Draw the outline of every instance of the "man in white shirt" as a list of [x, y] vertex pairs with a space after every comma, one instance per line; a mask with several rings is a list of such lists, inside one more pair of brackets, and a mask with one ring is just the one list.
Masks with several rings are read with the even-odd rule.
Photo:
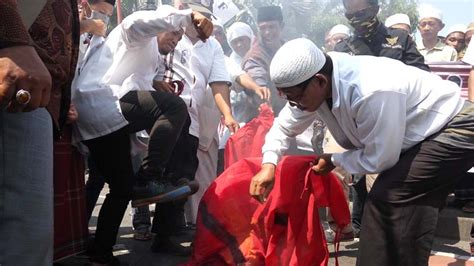
[[[108, 183], [110, 190], [100, 211], [95, 238], [89, 249], [92, 261], [98, 263], [110, 263], [114, 260], [112, 250], [123, 215], [131, 198], [133, 207], [155, 202], [175, 199], [175, 195], [182, 196], [191, 193], [189, 186], [174, 186], [163, 180], [162, 175], [188, 114], [185, 105], [181, 99], [175, 95], [155, 90], [152, 86], [154, 76], [159, 66], [158, 55], [169, 53], [176, 45], [183, 33], [183, 27], [195, 27], [201, 39], [206, 39], [212, 32], [212, 23], [199, 13], [188, 10], [179, 11], [170, 6], [161, 6], [155, 11], [140, 11], [132, 14], [113, 30], [105, 41], [96, 47], [96, 51], [89, 50], [73, 86], [72, 99], [78, 110], [79, 118], [76, 123], [77, 129], [77, 138], [88, 146], [92, 158]], [[138, 172], [134, 175], [131, 161], [129, 133], [150, 129], [150, 138], [147, 153]], [[171, 35], [171, 42], [160, 43], [159, 36], [166, 33]]]
[[474, 105], [460, 98], [460, 91], [456, 84], [443, 80], [435, 75], [392, 59], [367, 56], [352, 57], [346, 54], [332, 53], [325, 55], [308, 39], [296, 39], [285, 44], [276, 54], [271, 63], [270, 74], [278, 89], [289, 102], [282, 111], [267, 136], [263, 151], [262, 170], [253, 177], [250, 187], [250, 195], [263, 202], [270, 191], [276, 165], [288, 146], [288, 138], [300, 133], [318, 116], [324, 120], [338, 143], [348, 150], [342, 153], [323, 154], [314, 162], [313, 171], [325, 175], [338, 166], [353, 174], [381, 173], [371, 189], [365, 205], [357, 265], [427, 265], [436, 227], [439, 209], [443, 206], [447, 195], [461, 175], [474, 165]]
[[[186, 102], [191, 122], [188, 137], [179, 141], [166, 170], [173, 178], [196, 180], [201, 188], [189, 200], [191, 206], [187, 221], [194, 223], [200, 199], [208, 186], [216, 176], [217, 160], [217, 128], [222, 116], [225, 125], [231, 132], [235, 132], [239, 127], [232, 114], [229, 96], [229, 75], [225, 67], [223, 51], [218, 42], [212, 37], [205, 41], [201, 41], [193, 27], [186, 27], [185, 34], [173, 52], [166, 57], [169, 72], [165, 72], [165, 79], [182, 82], [184, 86], [180, 97]], [[151, 250], [155, 252], [164, 252], [179, 255], [190, 255], [190, 247], [184, 248], [178, 243], [173, 243], [173, 238], [183, 226], [183, 208], [177, 203], [171, 202], [163, 204], [157, 204], [152, 229], [156, 235]], [[183, 1], [175, 1], [175, 6], [180, 9], [198, 11], [210, 18], [212, 12], [209, 6], [205, 6], [202, 1], [187, 0]]]

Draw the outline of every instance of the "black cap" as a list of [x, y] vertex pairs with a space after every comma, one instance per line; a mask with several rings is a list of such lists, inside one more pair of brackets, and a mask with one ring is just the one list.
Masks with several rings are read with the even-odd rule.
[[117, 1], [113, 0], [105, 0], [105, 2], [106, 2], [114, 6], [115, 6], [115, 2]]
[[283, 21], [283, 17], [281, 7], [277, 6], [266, 6], [258, 8], [257, 15], [257, 23], [269, 21], [277, 21], [281, 22]]

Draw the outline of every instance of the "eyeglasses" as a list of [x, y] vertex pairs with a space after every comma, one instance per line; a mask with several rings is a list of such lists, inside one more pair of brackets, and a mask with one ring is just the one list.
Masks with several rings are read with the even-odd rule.
[[304, 96], [306, 90], [313, 78], [311, 78], [299, 84], [294, 86], [294, 87], [301, 88], [301, 92], [296, 96], [290, 96], [282, 91], [283, 90], [278, 90], [279, 94], [280, 97], [288, 101], [289, 105], [293, 107], [299, 107], [301, 106], [299, 102]]
[[368, 17], [372, 17], [376, 7], [379, 7], [377, 6], [370, 6], [352, 13], [345, 13], [345, 17], [349, 20], [358, 19], [362, 19]]

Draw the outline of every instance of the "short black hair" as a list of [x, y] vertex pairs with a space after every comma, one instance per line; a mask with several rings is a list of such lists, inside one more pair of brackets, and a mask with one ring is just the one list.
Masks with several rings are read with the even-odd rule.
[[[372, 6], [377, 6], [379, 5], [379, 1], [377, 0], [366, 0], [369, 5]], [[346, 4], [348, 1], [352, 1], [350, 0], [343, 0], [343, 5], [346, 6]]]

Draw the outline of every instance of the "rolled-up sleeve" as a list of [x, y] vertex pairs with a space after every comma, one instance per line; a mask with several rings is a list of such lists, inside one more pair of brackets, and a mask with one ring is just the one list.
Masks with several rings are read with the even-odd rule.
[[139, 43], [146, 42], [155, 37], [161, 32], [174, 31], [178, 31], [191, 24], [191, 9], [183, 10], [178, 10], [170, 6], [164, 5], [155, 10], [151, 11], [139, 11], [132, 14], [125, 18], [121, 25], [123, 38], [126, 44], [131, 47], [139, 45]]
[[264, 145], [262, 148], [263, 157], [262, 164], [269, 163], [276, 165], [280, 160], [282, 155], [288, 150], [291, 136], [292, 138], [300, 134], [307, 129], [318, 116], [316, 112], [306, 112], [290, 106], [287, 104], [281, 111], [279, 115], [276, 119], [272, 127], [266, 136]]

